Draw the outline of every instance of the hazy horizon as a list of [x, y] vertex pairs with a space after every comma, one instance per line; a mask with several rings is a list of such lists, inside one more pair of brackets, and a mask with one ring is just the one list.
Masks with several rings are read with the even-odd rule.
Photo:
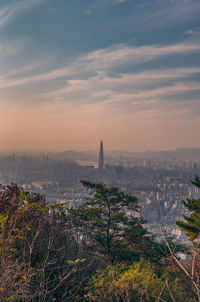
[[[21, 150], [17, 149], [7, 150], [0, 150], [0, 154], [10, 154], [14, 153], [19, 154], [45, 154], [56, 153], [75, 152], [86, 152], [93, 152], [98, 154], [99, 152], [99, 145], [98, 148], [94, 149], [78, 149], [80, 150], [75, 149], [71, 149], [55, 150], [47, 150], [43, 149], [39, 150]], [[200, 148], [198, 147], [188, 147], [190, 148], [184, 147], [177, 147], [179, 148], [171, 149], [155, 149], [139, 151], [122, 149], [108, 149], [104, 148], [104, 152], [113, 152], [136, 153], [159, 152], [166, 152], [185, 151], [199, 150], [200, 152]]]
[[87, 0], [83, 1], [23, 0], [1, 0], [0, 7], [0, 116], [1, 121], [0, 136], [0, 151], [33, 151], [98, 150], [100, 139], [104, 141], [105, 150], [123, 150], [141, 152], [149, 150], [173, 150], [177, 148], [200, 148], [200, 141], [197, 135], [200, 124], [200, 0]]

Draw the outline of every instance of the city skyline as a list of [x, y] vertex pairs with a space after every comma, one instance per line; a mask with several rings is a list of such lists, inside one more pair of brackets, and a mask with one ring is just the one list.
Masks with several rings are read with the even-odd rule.
[[0, 136], [0, 151], [34, 151], [97, 150], [102, 138], [107, 150], [145, 151], [150, 150], [173, 150], [181, 147], [200, 148], [200, 142], [196, 134], [200, 126], [200, 24], [199, 20], [200, 4], [198, 0], [87, 0], [83, 1], [23, 0], [1, 0], [0, 7], [0, 116], [1, 121]]

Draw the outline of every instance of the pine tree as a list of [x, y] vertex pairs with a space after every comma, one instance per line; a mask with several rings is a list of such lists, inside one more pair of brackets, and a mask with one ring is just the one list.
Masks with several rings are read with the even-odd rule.
[[[176, 222], [179, 227], [185, 232], [186, 232], [187, 237], [192, 241], [195, 247], [200, 248], [200, 199], [187, 199], [187, 201], [183, 203], [187, 209], [192, 213], [189, 217], [185, 216], [184, 217], [184, 221], [180, 220]], [[200, 188], [200, 178], [197, 176], [195, 176], [195, 180], [191, 182], [194, 185], [198, 188]]]
[[134, 260], [139, 260], [141, 256], [152, 260], [153, 262], [156, 257], [157, 261], [164, 256], [158, 249], [159, 244], [155, 242], [153, 237], [143, 225], [145, 220], [138, 218], [135, 214], [139, 211], [139, 207], [137, 197], [121, 192], [119, 188], [115, 187], [107, 187], [103, 184], [97, 184], [86, 181], [82, 181], [82, 184], [91, 191], [88, 199], [82, 206], [70, 210], [71, 217], [74, 223], [79, 229], [82, 242], [86, 245], [88, 252], [99, 257], [108, 263], [112, 264], [120, 261], [131, 262]]

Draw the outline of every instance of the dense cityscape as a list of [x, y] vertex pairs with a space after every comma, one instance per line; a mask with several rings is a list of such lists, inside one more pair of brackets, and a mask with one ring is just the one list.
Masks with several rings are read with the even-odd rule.
[[[0, 159], [0, 179], [2, 184], [17, 183], [26, 190], [39, 193], [45, 196], [48, 203], [66, 203], [66, 207], [70, 208], [75, 207], [85, 202], [89, 192], [81, 185], [80, 180], [88, 180], [97, 183], [103, 183], [109, 186], [115, 186], [120, 188], [124, 192], [136, 196], [139, 201], [141, 209], [138, 215], [147, 221], [147, 225], [152, 232], [158, 235], [160, 226], [163, 226], [171, 235], [179, 238], [182, 232], [176, 227], [175, 223], [177, 219], [187, 213], [182, 201], [188, 198], [197, 198], [199, 194], [198, 188], [194, 187], [191, 182], [195, 175], [200, 175], [200, 162], [198, 158], [194, 160], [179, 159], [167, 159], [151, 158], [135, 157], [118, 155], [114, 152], [111, 154], [104, 155], [103, 148], [103, 142], [101, 142], [98, 160], [98, 153], [87, 152], [84, 154], [79, 153], [76, 157], [76, 161], [71, 159], [75, 157], [75, 152], [58, 154], [20, 155], [21, 154], [2, 155]], [[198, 154], [198, 149], [194, 151]], [[188, 153], [192, 151], [188, 149]]]

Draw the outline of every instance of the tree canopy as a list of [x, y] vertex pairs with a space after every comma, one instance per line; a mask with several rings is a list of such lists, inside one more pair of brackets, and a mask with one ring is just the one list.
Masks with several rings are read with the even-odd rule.
[[89, 252], [98, 256], [108, 263], [112, 264], [118, 261], [128, 261], [139, 260], [141, 256], [142, 256], [158, 263], [164, 255], [163, 251], [153, 237], [144, 226], [144, 220], [138, 217], [139, 206], [137, 198], [121, 191], [116, 187], [107, 187], [103, 184], [97, 184], [86, 181], [82, 181], [82, 184], [90, 190], [90, 195], [86, 202], [82, 205], [74, 209], [70, 209], [70, 214], [74, 223], [79, 229], [83, 241], [87, 247]]
[[39, 301], [45, 302], [55, 298], [55, 301], [71, 301], [71, 297], [80, 285], [83, 274], [75, 274], [86, 264], [75, 239], [71, 234], [70, 226], [61, 205], [47, 205], [44, 197], [38, 194], [27, 192], [15, 185], [6, 186], [0, 186], [0, 279], [1, 283], [0, 290], [0, 301]]
[[[123, 192], [119, 188], [83, 181], [82, 183], [90, 192], [88, 199], [79, 207], [65, 211], [62, 205], [48, 205], [44, 196], [26, 191], [16, 185], [0, 186], [0, 302], [10, 301], [17, 302], [42, 302], [57, 301], [61, 302], [116, 301], [165, 301], [170, 302], [187, 300], [194, 302], [200, 293], [199, 286], [199, 265], [195, 266], [197, 262], [197, 257], [192, 261], [193, 269], [187, 272], [185, 267], [185, 275], [174, 265], [173, 256], [175, 252], [171, 255], [163, 243], [157, 242], [144, 226], [144, 222], [138, 215], [140, 209], [137, 198]], [[198, 216], [198, 202], [192, 201], [191, 209], [195, 217], [191, 215], [195, 226], [195, 236], [190, 239], [196, 243], [199, 233], [196, 223]], [[199, 186], [199, 178], [194, 181]], [[186, 225], [192, 221], [186, 220]]]
[[[183, 203], [187, 209], [191, 212], [191, 216], [184, 216], [184, 220], [179, 220], [177, 221], [177, 225], [183, 230], [196, 247], [200, 249], [200, 199], [187, 199], [187, 201]], [[192, 184], [196, 186], [196, 187], [200, 189], [200, 177], [196, 176], [194, 181], [192, 181]]]

